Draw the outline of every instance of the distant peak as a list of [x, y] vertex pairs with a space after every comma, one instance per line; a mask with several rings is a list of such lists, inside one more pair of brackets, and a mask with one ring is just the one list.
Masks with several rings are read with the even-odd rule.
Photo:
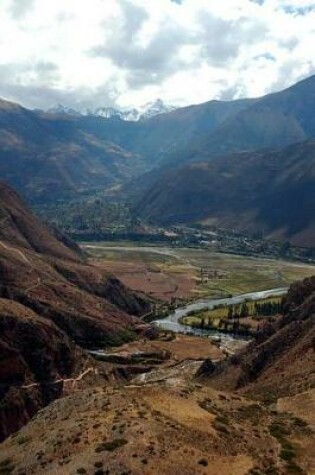
[[149, 102], [138, 108], [122, 109], [109, 106], [100, 106], [93, 109], [83, 109], [81, 108], [75, 109], [62, 104], [58, 104], [48, 109], [46, 112], [56, 114], [71, 115], [94, 116], [102, 117], [108, 119], [116, 117], [124, 121], [135, 121], [146, 120], [157, 115], [169, 112], [176, 109], [174, 106], [165, 104], [163, 100], [159, 98]]

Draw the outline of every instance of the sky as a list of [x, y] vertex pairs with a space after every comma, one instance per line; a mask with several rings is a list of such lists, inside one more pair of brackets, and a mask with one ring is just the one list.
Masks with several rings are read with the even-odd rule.
[[167, 103], [180, 106], [216, 99], [229, 100], [245, 97], [255, 97], [283, 89], [308, 76], [315, 73], [315, 1], [303, 0], [0, 0], [0, 97], [17, 102], [29, 108], [48, 108], [58, 103], [75, 108], [110, 106], [125, 108], [137, 107], [159, 97]]

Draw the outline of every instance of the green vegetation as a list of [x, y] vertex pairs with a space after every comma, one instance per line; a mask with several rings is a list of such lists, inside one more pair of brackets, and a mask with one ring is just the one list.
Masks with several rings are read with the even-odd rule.
[[105, 348], [112, 347], [120, 346], [126, 343], [133, 341], [137, 339], [137, 335], [134, 330], [130, 329], [123, 329], [116, 333], [114, 333], [108, 334], [106, 338], [102, 340], [102, 344], [101, 346]]
[[113, 451], [127, 444], [129, 442], [125, 439], [114, 439], [113, 441], [105, 442], [101, 444], [96, 447], [95, 452], [100, 453], [98, 452], [107, 451]]
[[223, 434], [229, 434], [230, 432], [229, 428], [228, 427], [230, 423], [230, 422], [227, 416], [223, 415], [219, 414], [221, 415], [217, 415], [213, 423], [213, 427], [219, 432]]
[[304, 470], [296, 464], [295, 460], [296, 456], [296, 448], [287, 438], [291, 433], [290, 429], [281, 422], [273, 422], [270, 427], [270, 433], [273, 437], [277, 439], [281, 447], [280, 454], [280, 458], [285, 462], [286, 468], [288, 474], [305, 474]]
[[[164, 228], [158, 225], [153, 225], [143, 220], [132, 210], [132, 206], [127, 202], [113, 200], [101, 191], [95, 191], [94, 193], [81, 196], [56, 200], [52, 203], [33, 204], [33, 209], [39, 217], [50, 225], [59, 229], [73, 239], [78, 241], [95, 242], [103, 241], [108, 242], [115, 241], [126, 244], [130, 243], [134, 245], [167, 245], [177, 248], [188, 248], [211, 249], [215, 251], [230, 253], [230, 255], [241, 255], [248, 258], [249, 256], [267, 258], [296, 260], [310, 263], [315, 261], [315, 249], [295, 246], [288, 242], [264, 240], [260, 232], [252, 236], [210, 226], [206, 224], [197, 223], [187, 226], [172, 226]], [[207, 268], [203, 269], [201, 265], [201, 279], [207, 279]]]
[[100, 234], [130, 232], [138, 228], [139, 220], [133, 218], [127, 205], [123, 203], [110, 203], [106, 198], [99, 196], [67, 201], [62, 201], [51, 204], [43, 205], [34, 208], [34, 210], [42, 220], [46, 221], [51, 225], [55, 226], [67, 233], [77, 235], [89, 235], [96, 240]]
[[239, 408], [236, 415], [235, 416], [238, 421], [249, 420], [253, 422], [254, 424], [258, 424], [263, 411], [262, 407], [258, 404], [251, 404]]
[[22, 445], [31, 441], [31, 437], [29, 436], [25, 436], [21, 435], [17, 437], [16, 440], [19, 445]]
[[245, 300], [242, 304], [224, 305], [215, 306], [212, 310], [208, 308], [189, 312], [188, 314], [180, 319], [180, 323], [197, 328], [222, 331], [250, 335], [255, 334], [259, 329], [261, 324], [272, 319], [271, 317], [280, 314], [281, 310], [281, 305], [282, 299], [279, 297], [268, 297], [270, 298], [261, 299], [257, 301]]

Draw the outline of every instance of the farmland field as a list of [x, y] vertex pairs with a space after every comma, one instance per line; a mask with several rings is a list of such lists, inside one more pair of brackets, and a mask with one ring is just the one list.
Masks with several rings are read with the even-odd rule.
[[205, 297], [219, 297], [288, 286], [293, 282], [315, 274], [315, 266], [294, 262], [246, 257], [215, 252], [211, 250], [191, 248], [153, 247], [146, 247], [130, 244], [126, 246], [99, 242], [94, 244], [82, 244], [83, 249], [87, 251], [91, 260], [108, 272], [114, 274], [125, 284], [134, 290], [145, 292], [153, 297], [166, 301], [173, 299], [195, 299]]

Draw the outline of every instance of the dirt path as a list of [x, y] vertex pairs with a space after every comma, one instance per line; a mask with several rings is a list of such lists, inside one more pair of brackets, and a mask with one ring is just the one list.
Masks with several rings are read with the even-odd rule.
[[[62, 378], [52, 381], [45, 381], [45, 383], [53, 384], [57, 384], [62, 382], [65, 383], [72, 382], [74, 387], [76, 383], [80, 381], [88, 374], [92, 372], [95, 374], [99, 374], [97, 368], [89, 367], [78, 376], [79, 377], [73, 378]], [[36, 382], [38, 383], [34, 383], [27, 385], [17, 386], [23, 389], [27, 389], [40, 386], [43, 382]]]
[[25, 255], [22, 251], [10, 246], [9, 246], [2, 241], [0, 239], [0, 245], [1, 245], [6, 249], [10, 251], [12, 251], [20, 256], [24, 262], [25, 262], [32, 267], [33, 270], [32, 264], [31, 262]]

